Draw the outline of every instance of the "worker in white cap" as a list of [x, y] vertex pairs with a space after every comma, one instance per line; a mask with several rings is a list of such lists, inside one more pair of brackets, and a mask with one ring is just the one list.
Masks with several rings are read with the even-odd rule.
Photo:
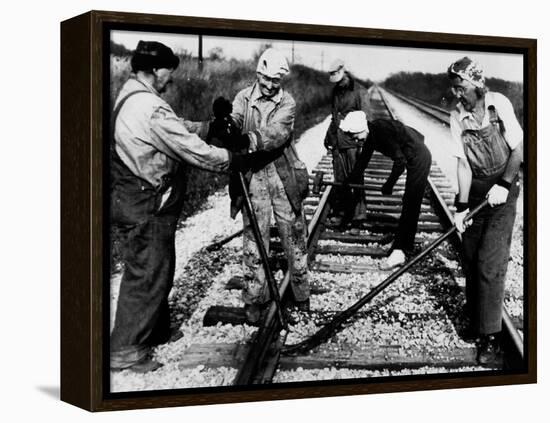
[[[356, 162], [357, 157], [361, 150], [362, 143], [346, 135], [339, 127], [341, 120], [351, 111], [364, 110], [367, 114], [368, 106], [366, 89], [356, 81], [347, 71], [342, 60], [338, 59], [331, 63], [329, 70], [329, 81], [334, 84], [331, 103], [331, 122], [326, 134], [324, 142], [325, 148], [331, 152], [333, 157], [334, 180], [339, 183], [347, 179]], [[361, 220], [366, 218], [366, 211], [363, 191], [359, 189], [352, 189], [345, 187], [334, 187], [330, 202], [332, 210], [330, 222], [335, 226], [344, 228], [351, 220]], [[363, 184], [362, 178], [350, 182], [358, 184]]]
[[378, 151], [393, 160], [392, 170], [387, 180], [381, 188], [381, 194], [386, 195], [391, 195], [395, 184], [403, 172], [407, 171], [402, 210], [394, 240], [389, 255], [380, 268], [387, 270], [395, 268], [405, 263], [407, 253], [413, 252], [414, 242], [422, 201], [431, 165], [431, 155], [424, 143], [424, 136], [413, 128], [403, 125], [400, 121], [389, 119], [379, 119], [368, 121], [364, 111], [355, 111], [349, 113], [340, 125], [341, 130], [353, 138], [364, 142], [363, 149], [351, 174], [349, 179], [362, 178], [374, 151]]
[[[248, 182], [251, 199], [258, 221], [264, 244], [269, 253], [270, 228], [271, 216], [274, 215], [282, 245], [286, 256], [291, 277], [292, 298], [298, 309], [305, 310], [309, 309], [309, 291], [306, 243], [306, 228], [302, 205], [308, 191], [308, 174], [305, 164], [299, 160], [294, 145], [293, 133], [296, 105], [291, 95], [282, 88], [282, 80], [290, 72], [288, 62], [281, 52], [273, 48], [269, 48], [260, 56], [257, 66], [257, 77], [254, 84], [240, 91], [234, 99], [232, 117], [235, 125], [243, 132], [238, 145], [251, 151], [259, 151], [265, 153], [250, 172], [245, 175]], [[245, 282], [243, 297], [247, 318], [251, 324], [259, 320], [270, 299], [265, 275], [249, 219], [246, 213], [242, 213], [244, 230], [243, 261], [243, 270]], [[242, 195], [237, 195], [232, 197], [232, 216], [242, 209]]]

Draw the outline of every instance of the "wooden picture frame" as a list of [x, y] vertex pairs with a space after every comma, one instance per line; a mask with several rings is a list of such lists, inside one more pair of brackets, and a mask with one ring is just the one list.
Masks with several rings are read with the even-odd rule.
[[[530, 383], [535, 383], [537, 371], [536, 306], [536, 189], [537, 49], [536, 40], [514, 38], [326, 26], [98, 11], [92, 11], [61, 23], [61, 400], [91, 411], [96, 411], [316, 397]], [[523, 55], [524, 145], [524, 202], [524, 319], [523, 364], [519, 370], [483, 374], [471, 373], [447, 375], [399, 376], [385, 378], [280, 384], [120, 393], [110, 393], [107, 373], [109, 321], [108, 317], [109, 289], [108, 201], [109, 197], [108, 148], [104, 139], [108, 139], [109, 105], [109, 33], [113, 30], [190, 34], [351, 44], [511, 53]]]

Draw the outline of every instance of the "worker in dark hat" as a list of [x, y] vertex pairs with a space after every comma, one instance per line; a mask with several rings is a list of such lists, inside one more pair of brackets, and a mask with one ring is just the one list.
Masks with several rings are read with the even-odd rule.
[[172, 108], [159, 94], [165, 92], [180, 61], [170, 48], [158, 42], [139, 41], [131, 61], [132, 73], [118, 94], [112, 115], [111, 142], [111, 223], [121, 234], [121, 253], [124, 267], [117, 304], [114, 326], [110, 337], [111, 369], [116, 370], [128, 368], [136, 372], [150, 372], [162, 366], [151, 357], [152, 346], [167, 342], [170, 337], [170, 325], [168, 295], [172, 287], [175, 267], [175, 228], [184, 202], [184, 181], [181, 172], [184, 163], [217, 172], [226, 171], [230, 168], [246, 170], [246, 160], [243, 156], [233, 155], [226, 150], [208, 145], [196, 134], [189, 131], [182, 119], [175, 114]]
[[[368, 114], [368, 107], [366, 97], [366, 89], [355, 81], [346, 69], [343, 60], [337, 59], [330, 64], [329, 71], [329, 81], [334, 84], [331, 103], [331, 121], [324, 140], [324, 146], [332, 153], [334, 177], [334, 182], [344, 182], [348, 177], [355, 164], [357, 157], [361, 150], [362, 142], [354, 139], [342, 132], [339, 126], [341, 121], [349, 112], [361, 110]], [[351, 189], [347, 187], [333, 187], [333, 193], [330, 200], [332, 210], [330, 218], [331, 223], [336, 226], [344, 225], [355, 219], [365, 219], [366, 211], [363, 191], [359, 189]], [[358, 184], [362, 184], [363, 180], [357, 180], [349, 181]]]
[[[480, 364], [489, 364], [499, 357], [505, 282], [519, 190], [518, 174], [523, 157], [523, 131], [517, 120], [511, 103], [504, 95], [487, 90], [482, 68], [467, 56], [449, 65], [448, 74], [453, 92], [459, 102], [450, 117], [450, 128], [453, 142], [451, 153], [457, 160], [458, 193], [456, 205], [455, 222], [459, 231], [463, 232], [464, 268], [466, 279], [466, 308], [470, 323], [469, 337], [477, 337], [478, 354], [477, 358]], [[469, 210], [482, 202], [487, 197], [490, 207], [483, 209], [471, 222], [463, 222]]]
[[425, 145], [423, 135], [414, 129], [392, 119], [376, 119], [368, 122], [366, 115], [361, 110], [349, 113], [340, 125], [341, 130], [351, 137], [363, 142], [363, 149], [357, 160], [356, 167], [351, 173], [350, 178], [362, 178], [374, 151], [378, 151], [393, 160], [393, 166], [390, 174], [381, 188], [382, 195], [391, 195], [395, 184], [404, 171], [407, 170], [402, 209], [390, 254], [380, 268], [386, 270], [393, 269], [405, 263], [407, 254], [413, 251], [414, 243], [422, 201], [429, 174], [431, 163], [431, 153]]

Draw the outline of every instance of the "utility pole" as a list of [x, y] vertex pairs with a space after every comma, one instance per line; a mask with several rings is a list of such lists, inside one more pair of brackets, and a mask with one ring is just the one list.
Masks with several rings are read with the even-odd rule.
[[199, 72], [202, 72], [203, 66], [203, 43], [202, 34], [199, 34], [198, 37], [198, 68]]

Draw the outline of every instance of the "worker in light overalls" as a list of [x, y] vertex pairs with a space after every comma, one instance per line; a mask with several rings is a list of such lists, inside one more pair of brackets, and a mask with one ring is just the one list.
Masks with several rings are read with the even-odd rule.
[[[516, 118], [511, 102], [502, 94], [488, 91], [482, 69], [467, 56], [451, 64], [448, 70], [452, 90], [458, 101], [456, 109], [451, 113], [450, 124], [453, 145], [452, 154], [457, 157], [458, 187], [455, 220], [458, 230], [463, 233], [463, 243], [465, 262], [467, 312], [470, 319], [470, 334], [477, 337], [478, 359], [479, 364], [488, 364], [497, 359], [500, 353], [499, 341], [501, 326], [505, 279], [509, 257], [513, 226], [516, 212], [516, 202], [519, 192], [518, 172], [523, 158], [523, 132]], [[465, 217], [471, 208], [482, 202], [487, 197], [490, 206], [482, 210], [472, 221], [464, 222]]]

